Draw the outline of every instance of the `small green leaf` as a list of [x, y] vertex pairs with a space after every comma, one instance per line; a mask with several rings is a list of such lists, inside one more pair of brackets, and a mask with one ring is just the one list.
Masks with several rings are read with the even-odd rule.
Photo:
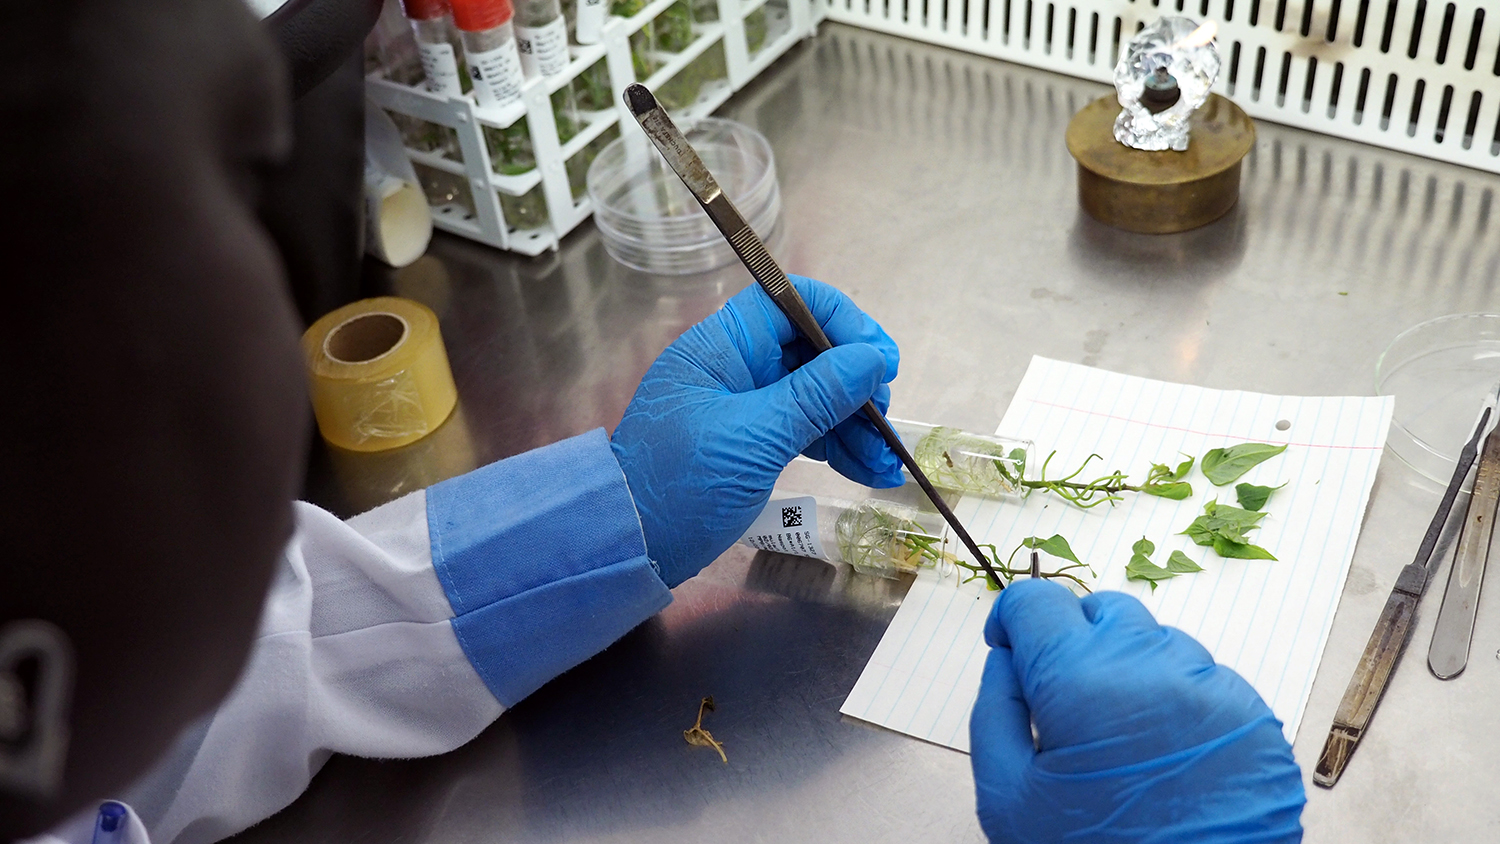
[[1249, 529], [1257, 526], [1260, 521], [1265, 518], [1266, 513], [1219, 504], [1215, 501], [1211, 501], [1204, 505], [1205, 514], [1213, 525], [1221, 525], [1239, 527], [1243, 529]]
[[1156, 565], [1144, 556], [1136, 553], [1131, 559], [1126, 568], [1126, 576], [1128, 580], [1139, 580], [1149, 582], [1154, 593], [1156, 587], [1156, 581], [1169, 579], [1176, 576], [1176, 573]]
[[1256, 511], [1261, 509], [1274, 491], [1280, 489], [1285, 483], [1276, 487], [1262, 486], [1245, 483], [1241, 483], [1236, 486], [1237, 501], [1245, 510]]
[[1246, 533], [1259, 528], [1258, 524], [1267, 514], [1220, 504], [1215, 500], [1204, 503], [1204, 514], [1196, 518], [1181, 534], [1188, 536], [1196, 545], [1217, 548], [1221, 543], [1228, 548], [1239, 546], [1254, 548], [1246, 537]]
[[1285, 451], [1286, 446], [1261, 443], [1244, 443], [1233, 447], [1209, 450], [1203, 457], [1201, 468], [1204, 475], [1216, 486], [1222, 486], [1234, 481], [1258, 464]]
[[1192, 496], [1193, 492], [1190, 482], [1172, 482], [1170, 483], [1158, 483], [1148, 484], [1140, 488], [1140, 492], [1146, 494], [1174, 500], [1184, 500]]
[[1235, 544], [1249, 544], [1250, 541], [1243, 531], [1246, 530], [1235, 526], [1223, 526], [1212, 531], [1212, 535], [1216, 538], [1221, 538]]
[[1132, 550], [1135, 555], [1139, 555], [1145, 557], [1149, 557], [1155, 551], [1155, 545], [1151, 541], [1144, 537], [1132, 545]]
[[1236, 542], [1221, 536], [1215, 536], [1213, 546], [1216, 553], [1225, 558], [1277, 560], [1277, 558], [1264, 548], [1253, 544]]
[[1213, 542], [1214, 531], [1206, 525], [1206, 517], [1199, 517], [1181, 533], [1188, 536], [1192, 541], [1201, 546], [1212, 546]]
[[1025, 473], [1027, 454], [1025, 448], [1014, 448], [1008, 456], [1014, 468], [1014, 474], [1017, 479], [1023, 478]]
[[1076, 556], [1066, 539], [1061, 534], [1056, 534], [1044, 540], [1038, 537], [1028, 537], [1022, 540], [1021, 546], [1038, 550], [1058, 558], [1065, 559], [1083, 566], [1081, 561]]
[[1170, 555], [1168, 559], [1167, 566], [1168, 571], [1175, 573], [1190, 573], [1204, 571], [1200, 566], [1180, 550], [1174, 550]]
[[1195, 462], [1195, 458], [1189, 455], [1186, 461], [1180, 463], [1172, 475], [1172, 481], [1180, 481], [1190, 472]]

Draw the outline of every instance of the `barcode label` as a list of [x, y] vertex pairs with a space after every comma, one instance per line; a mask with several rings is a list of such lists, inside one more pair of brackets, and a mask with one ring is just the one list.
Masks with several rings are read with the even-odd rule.
[[741, 543], [758, 549], [813, 558], [827, 559], [819, 537], [816, 501], [812, 496], [772, 500], [741, 539]]

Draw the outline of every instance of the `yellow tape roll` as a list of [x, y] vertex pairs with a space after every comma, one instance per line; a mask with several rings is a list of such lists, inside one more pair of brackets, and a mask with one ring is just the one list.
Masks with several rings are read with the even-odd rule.
[[333, 445], [356, 451], [380, 451], [413, 443], [441, 425], [455, 406], [457, 395], [435, 313], [419, 303], [396, 297], [379, 297], [351, 303], [320, 318], [303, 335], [302, 346], [308, 370], [313, 407], [322, 436]]

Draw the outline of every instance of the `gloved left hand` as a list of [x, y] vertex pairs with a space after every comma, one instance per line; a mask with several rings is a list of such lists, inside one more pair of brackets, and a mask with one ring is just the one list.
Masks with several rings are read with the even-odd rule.
[[884, 412], [900, 358], [895, 343], [880, 326], [838, 290], [814, 280], [790, 277], [835, 347], [817, 356], [757, 284], [734, 296], [723, 308], [676, 339], [650, 367], [612, 438], [612, 448], [623, 470], [642, 523], [648, 553], [668, 586], [675, 586], [697, 573], [739, 538], [765, 507], [777, 477], [798, 452], [827, 462], [846, 477], [872, 487], [892, 487], [902, 484], [899, 460], [858, 410], [871, 398]]
[[1138, 599], [1121, 593], [1101, 592], [1079, 599], [1058, 583], [1022, 579], [999, 595], [984, 632], [991, 647], [971, 722], [971, 749], [980, 824], [994, 842], [1118, 842], [1122, 844], [1292, 844], [1301, 840], [1300, 814], [1305, 800], [1300, 771], [1274, 714], [1250, 685], [1182, 631], [1159, 625]]

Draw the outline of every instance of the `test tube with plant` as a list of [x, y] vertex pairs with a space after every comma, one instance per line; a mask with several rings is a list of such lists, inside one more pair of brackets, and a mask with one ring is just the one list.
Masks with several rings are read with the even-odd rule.
[[768, 32], [767, 6], [763, 4], [744, 18], [743, 24], [746, 40], [747, 52], [752, 56], [759, 52], [766, 43]]
[[922, 470], [938, 489], [996, 498], [1024, 498], [1030, 490], [1022, 483], [1032, 446], [1030, 441], [971, 433], [955, 428], [892, 418], [891, 424]]
[[559, 144], [568, 144], [585, 126], [572, 86], [564, 85], [552, 94], [550, 98]]
[[513, 14], [510, 0], [450, 0], [454, 21], [459, 31], [467, 68], [478, 104], [485, 107], [504, 107], [520, 101], [524, 79], [514, 33]]
[[671, 113], [690, 107], [697, 101], [706, 85], [713, 82], [727, 79], [727, 67], [722, 41], [711, 46], [654, 92], [659, 103]]
[[693, 15], [689, 0], [680, 0], [664, 10], [648, 25], [654, 33], [654, 47], [657, 51], [667, 53], [680, 53], [688, 47], [694, 39], [692, 28], [693, 24]]
[[451, 17], [449, 0], [402, 0], [401, 5], [418, 48], [426, 88], [429, 92], [443, 96], [461, 96], [469, 91], [472, 84], [460, 61], [463, 49]]
[[569, 62], [567, 42], [567, 26], [559, 0], [516, 0], [515, 13], [515, 36], [523, 70], [527, 77], [552, 76], [561, 73]]
[[[753, 548], [819, 558], [848, 564], [858, 573], [892, 579], [927, 568], [962, 582], [986, 578], [982, 566], [960, 555], [940, 514], [889, 501], [871, 498], [856, 502], [820, 496], [783, 497], [779, 490], [740, 542]], [[1078, 561], [1061, 536], [1045, 540], [1029, 537], [1006, 556], [993, 545], [980, 545], [1003, 584], [993, 584], [994, 589], [1030, 572], [1029, 556], [1020, 552], [1036, 547], [1047, 553], [1049, 562], [1041, 576], [1088, 589], [1078, 572], [1089, 567]]]
[[366, 76], [378, 74], [391, 81], [406, 85], [418, 85], [423, 83], [423, 74], [417, 45], [400, 5], [394, 2], [387, 2], [383, 7], [379, 18], [366, 39], [364, 47], [364, 71]]
[[451, 158], [457, 155], [459, 148], [457, 136], [452, 128], [393, 111], [387, 112], [400, 132], [404, 146], [422, 152], [433, 153]]
[[580, 110], [588, 112], [606, 111], [615, 107], [606, 63], [601, 59], [582, 72], [569, 83], [573, 91], [576, 105]]
[[519, 175], [534, 169], [536, 165], [534, 149], [527, 118], [523, 117], [506, 127], [483, 126], [483, 134], [493, 170], [500, 175]]
[[475, 211], [472, 196], [465, 178], [455, 174], [414, 162], [413, 167], [430, 206], [435, 209], [441, 209], [448, 206], [458, 206], [468, 215], [473, 215]]
[[586, 178], [589, 167], [600, 152], [611, 142], [620, 136], [618, 125], [609, 127], [566, 162], [566, 166], [572, 198], [575, 203], [580, 201], [587, 195]]
[[509, 230], [542, 228], [549, 223], [549, 216], [541, 184], [539, 184], [525, 194], [519, 197], [501, 193], [499, 199], [502, 212]]

